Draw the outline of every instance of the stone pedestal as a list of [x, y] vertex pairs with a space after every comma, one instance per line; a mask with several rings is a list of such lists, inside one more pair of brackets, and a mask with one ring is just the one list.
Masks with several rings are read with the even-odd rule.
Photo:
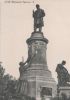
[[24, 83], [26, 80], [27, 84], [23, 87], [25, 87], [24, 94], [31, 97], [35, 97], [36, 99], [37, 100], [41, 100], [43, 95], [46, 97], [46, 100], [52, 97], [55, 97], [57, 93], [57, 86], [55, 81], [52, 77], [52, 75], [48, 68], [47, 63], [46, 56], [46, 52], [48, 41], [46, 38], [45, 39], [43, 33], [38, 32], [34, 32], [30, 35], [32, 36], [28, 39], [27, 38], [28, 50], [28, 60], [29, 58], [27, 65], [23, 66], [23, 70], [25, 66], [26, 70], [24, 72], [22, 69], [22, 74], [20, 71], [20, 80]]
[[62, 97], [62, 94], [65, 94], [67, 97], [68, 99], [70, 96], [70, 86], [66, 86], [62, 87], [59, 87], [59, 97]]

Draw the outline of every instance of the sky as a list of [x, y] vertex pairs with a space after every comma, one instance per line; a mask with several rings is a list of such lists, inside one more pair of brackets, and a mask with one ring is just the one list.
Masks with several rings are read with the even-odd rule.
[[[62, 62], [62, 60], [66, 60], [66, 62], [67, 62], [65, 67], [66, 67], [69, 73], [70, 73], [70, 37], [70, 0], [5, 0], [0, 0], [0, 61], [4, 62], [2, 64], [2, 66], [6, 69], [6, 73], [10, 73], [8, 74], [15, 76], [13, 77], [19, 78], [19, 63], [22, 59], [22, 55], [24, 58], [24, 60], [26, 60], [28, 55], [27, 56], [28, 48], [26, 42], [26, 40], [30, 37], [32, 32], [33, 32], [33, 21], [32, 14], [33, 8], [35, 11], [35, 6], [36, 4], [40, 4], [40, 7], [45, 10], [46, 15], [44, 19], [44, 25], [43, 30], [42, 30], [45, 37], [46, 38], [50, 41], [49, 42], [47, 46], [46, 56], [47, 58], [48, 67], [49, 69], [52, 73], [52, 77], [56, 79], [54, 80], [57, 80], [57, 74], [55, 71], [57, 64]], [[25, 1], [26, 3], [22, 2]], [[15, 2], [13, 3], [12, 1], [13, 1]], [[34, 3], [32, 2], [34, 1]]]

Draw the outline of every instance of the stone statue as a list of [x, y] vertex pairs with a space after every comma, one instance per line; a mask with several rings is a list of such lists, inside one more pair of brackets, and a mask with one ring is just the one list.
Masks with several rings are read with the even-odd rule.
[[67, 70], [64, 66], [66, 63], [67, 62], [63, 60], [61, 64], [58, 64], [56, 70], [58, 77], [58, 86], [64, 86], [68, 85], [67, 81], [68, 83], [70, 80], [69, 81], [70, 76]]
[[25, 69], [29, 68], [25, 66], [30, 62], [31, 58], [29, 55], [27, 59], [24, 63], [24, 58], [22, 56], [22, 61], [19, 63], [20, 67], [19, 66], [20, 76], [22, 76], [23, 72], [27, 70]]
[[24, 58], [22, 56], [22, 61], [19, 63], [20, 67], [19, 66], [20, 78], [22, 76], [23, 72], [24, 70], [25, 72], [25, 66], [26, 62], [24, 62]]
[[40, 9], [40, 5], [37, 4], [36, 6], [37, 10], [35, 12], [33, 9], [33, 13], [34, 23], [34, 31], [38, 30], [36, 29], [39, 28], [39, 32], [43, 31], [42, 30], [43, 25], [44, 26], [43, 18], [45, 15], [45, 13], [43, 9]]

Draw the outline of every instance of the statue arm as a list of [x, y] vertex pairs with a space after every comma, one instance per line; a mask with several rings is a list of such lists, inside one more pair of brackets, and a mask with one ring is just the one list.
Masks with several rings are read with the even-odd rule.
[[57, 73], [57, 66], [55, 70]]
[[35, 13], [33, 9], [33, 17], [35, 17]]
[[60, 67], [59, 63], [56, 68], [56, 70], [57, 74], [60, 70], [59, 65]]
[[66, 68], [63, 68], [64, 73], [67, 74], [68, 74], [68, 72]]
[[45, 13], [43, 9], [42, 12], [43, 18], [45, 15]]

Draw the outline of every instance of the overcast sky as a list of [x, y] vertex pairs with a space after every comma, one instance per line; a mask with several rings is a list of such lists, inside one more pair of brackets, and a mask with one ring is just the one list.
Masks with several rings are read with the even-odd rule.
[[[4, 63], [2, 64], [6, 70], [6, 73], [9, 73], [17, 78], [19, 77], [19, 72], [18, 67], [19, 69], [19, 63], [22, 59], [22, 55], [26, 61], [27, 57], [27, 52], [28, 48], [27, 47], [26, 40], [30, 37], [32, 32], [33, 32], [33, 23], [32, 12], [34, 8], [35, 10], [35, 6], [37, 3], [40, 4], [41, 8], [45, 10], [46, 15], [44, 19], [44, 23], [45, 23], [43, 30], [44, 35], [49, 41], [48, 45], [46, 46], [48, 47], [47, 52], [47, 57], [48, 67], [50, 71], [51, 71], [54, 78], [56, 79], [57, 75], [55, 71], [57, 65], [59, 62], [60, 64], [63, 59], [67, 61], [66, 67], [70, 73], [70, 0], [34, 0], [34, 4], [33, 2], [32, 4], [33, 0], [1, 0], [0, 3], [0, 61], [1, 61]], [[19, 1], [19, 3], [11, 3], [13, 2], [8, 3], [7, 1]], [[21, 1], [29, 1], [32, 3], [24, 3]]]

